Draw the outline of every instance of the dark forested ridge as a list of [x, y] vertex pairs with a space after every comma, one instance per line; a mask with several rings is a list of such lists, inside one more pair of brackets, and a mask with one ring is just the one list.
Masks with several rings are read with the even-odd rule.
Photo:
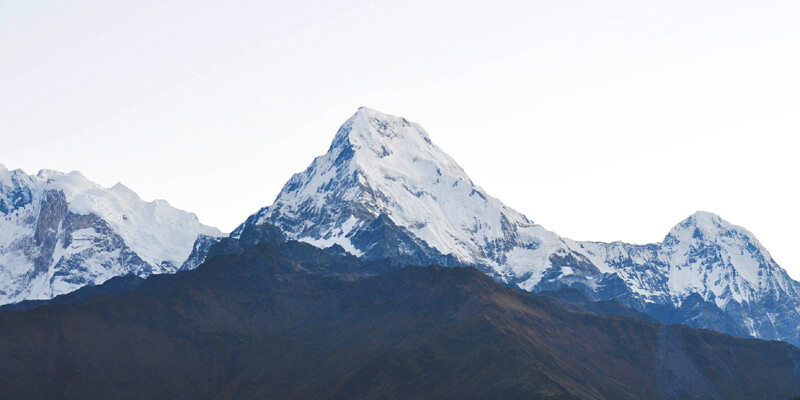
[[25, 311], [0, 312], [0, 386], [5, 399], [161, 398], [180, 399], [266, 398], [299, 399], [446, 398], [621, 399], [787, 399], [800, 395], [800, 350], [786, 343], [749, 340], [683, 326], [669, 326], [619, 314], [617, 303], [584, 307], [579, 300], [562, 301], [509, 289], [472, 268], [414, 267], [381, 269], [377, 261], [370, 265], [335, 250], [321, 250], [295, 241], [250, 242], [251, 248], [232, 241], [196, 270], [149, 278], [131, 292], [63, 305], [52, 304]]

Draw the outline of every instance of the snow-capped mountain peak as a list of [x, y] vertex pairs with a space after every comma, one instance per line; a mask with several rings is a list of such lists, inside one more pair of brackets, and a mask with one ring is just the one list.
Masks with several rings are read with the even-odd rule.
[[422, 127], [405, 119], [362, 107], [340, 127], [327, 154], [317, 157], [306, 171], [293, 176], [280, 193], [274, 204], [261, 210], [233, 233], [235, 237], [247, 223], [273, 223], [285, 230], [290, 238], [306, 241], [325, 247], [337, 243], [353, 254], [359, 255], [368, 250], [351, 243], [352, 234], [382, 215], [441, 253], [453, 255], [463, 262], [496, 264], [489, 255], [498, 241], [515, 241], [519, 230], [534, 226], [524, 216], [506, 207], [498, 200], [486, 195], [480, 187], [475, 186], [460, 166], [453, 159], [432, 143]]

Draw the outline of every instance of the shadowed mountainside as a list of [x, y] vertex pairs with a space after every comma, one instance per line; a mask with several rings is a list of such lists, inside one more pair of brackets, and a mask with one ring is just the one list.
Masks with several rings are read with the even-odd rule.
[[343, 399], [392, 398], [677, 399], [788, 399], [800, 394], [800, 350], [785, 343], [741, 339], [709, 331], [566, 309], [559, 301], [506, 288], [473, 268], [408, 267], [369, 277], [358, 272], [377, 267], [363, 265], [355, 257], [293, 241], [272, 241], [221, 253], [196, 269], [172, 275], [151, 277], [130, 293], [67, 305], [49, 305], [26, 311], [0, 313], [0, 384], [6, 398], [123, 398], [220, 399], [224, 398]]

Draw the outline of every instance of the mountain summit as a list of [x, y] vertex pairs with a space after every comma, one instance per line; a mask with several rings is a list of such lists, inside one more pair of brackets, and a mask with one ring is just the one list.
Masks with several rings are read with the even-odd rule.
[[249, 225], [272, 224], [284, 230], [287, 237], [325, 248], [336, 244], [353, 255], [372, 259], [404, 257], [405, 262], [420, 264], [465, 265], [477, 267], [497, 280], [529, 291], [550, 291], [567, 287], [577, 289], [595, 300], [615, 299], [668, 323], [683, 323], [740, 335], [800, 342], [800, 284], [789, 278], [752, 234], [710, 213], [698, 212], [675, 226], [661, 243], [642, 245], [572, 241], [549, 231], [491, 196], [472, 182], [457, 162], [436, 146], [421, 126], [405, 119], [362, 107], [339, 128], [327, 153], [315, 159], [306, 170], [291, 177], [273, 204], [256, 212], [231, 234], [235, 239]]

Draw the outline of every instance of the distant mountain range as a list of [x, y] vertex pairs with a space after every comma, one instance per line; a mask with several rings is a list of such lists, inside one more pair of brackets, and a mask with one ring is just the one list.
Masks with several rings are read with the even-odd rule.
[[0, 164], [0, 304], [11, 303], [31, 299], [46, 299], [75, 290], [84, 286], [100, 284], [115, 276], [133, 274], [143, 277], [153, 274], [172, 273], [180, 269], [192, 250], [195, 242], [201, 243], [223, 235], [219, 230], [201, 224], [195, 215], [176, 209], [163, 200], [145, 202], [122, 183], [105, 189], [76, 172], [66, 174], [46, 169], [33, 176], [18, 170], [10, 171]]
[[459, 165], [433, 143], [423, 128], [414, 122], [363, 107], [340, 127], [327, 153], [315, 159], [305, 171], [292, 176], [271, 206], [260, 209], [231, 234], [235, 238], [246, 226], [270, 223], [282, 229], [288, 237], [322, 247], [337, 245], [353, 255], [370, 259], [401, 257], [408, 264], [472, 265], [500, 282], [529, 291], [556, 290], [563, 287], [576, 288], [595, 300], [617, 299], [666, 323], [681, 323], [743, 336], [783, 340], [800, 345], [800, 284], [789, 277], [751, 233], [708, 212], [698, 212], [675, 226], [661, 243], [640, 246], [621, 243], [578, 242], [558, 236], [492, 197], [472, 182]]
[[34, 176], [0, 168], [0, 304], [32, 299], [46, 299], [128, 273], [143, 277], [195, 268], [204, 262], [215, 245], [239, 239], [245, 230], [271, 225], [289, 239], [348, 253], [364, 260], [385, 260], [385, 271], [411, 265], [471, 266], [503, 284], [531, 292], [557, 292], [570, 288], [595, 301], [616, 300], [663, 323], [678, 323], [748, 337], [783, 340], [800, 346], [800, 284], [789, 277], [751, 233], [708, 212], [698, 212], [676, 225], [659, 244], [637, 245], [622, 243], [580, 242], [560, 237], [494, 198], [472, 182], [458, 163], [437, 147], [419, 124], [363, 107], [340, 127], [327, 153], [315, 159], [308, 169], [291, 177], [273, 203], [249, 217], [226, 240], [218, 230], [201, 225], [194, 215], [175, 209], [163, 201], [146, 202], [120, 184], [105, 190], [76, 173], [64, 174], [45, 170]]
[[[363, 107], [340, 128], [327, 152], [290, 179], [272, 205], [260, 209], [228, 236], [160, 200], [145, 202], [122, 184], [103, 189], [76, 172], [65, 174], [45, 170], [33, 176], [0, 167], [0, 305], [0, 377], [0, 393], [10, 399], [160, 398], [403, 399], [462, 398], [489, 399], [788, 399], [800, 397], [800, 348], [800, 299], [800, 285], [788, 277], [751, 233], [708, 212], [697, 212], [675, 226], [660, 243], [646, 245], [573, 241], [559, 236], [504, 205], [474, 184], [455, 161], [434, 145], [420, 125]], [[732, 335], [790, 342], [737, 338]]]

